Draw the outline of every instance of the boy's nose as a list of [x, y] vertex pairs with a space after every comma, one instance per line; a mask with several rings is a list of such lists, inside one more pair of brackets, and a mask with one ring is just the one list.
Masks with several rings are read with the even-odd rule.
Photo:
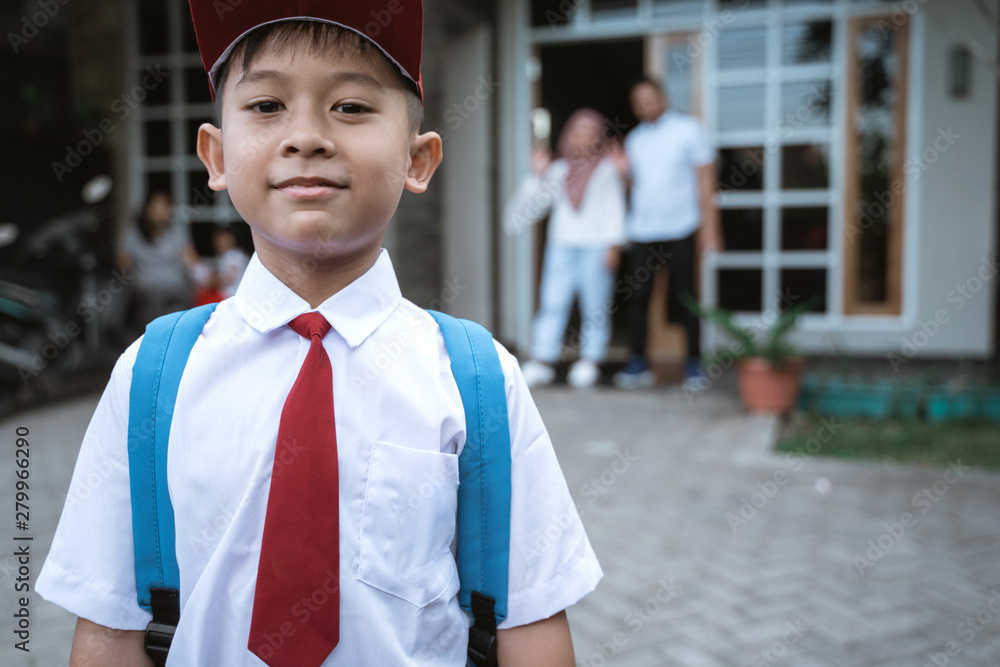
[[316, 119], [299, 117], [293, 120], [289, 131], [281, 143], [280, 149], [282, 155], [291, 155], [300, 154], [304, 156], [315, 155], [324, 155], [328, 157], [334, 155], [336, 151], [336, 146], [327, 128]]

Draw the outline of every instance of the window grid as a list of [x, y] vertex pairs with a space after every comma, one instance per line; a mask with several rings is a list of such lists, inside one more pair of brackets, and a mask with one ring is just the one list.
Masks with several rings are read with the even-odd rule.
[[[184, 43], [184, 21], [191, 21], [184, 3], [164, 2], [167, 22], [164, 27], [168, 53], [140, 55], [135, 47], [136, 74], [141, 77], [146, 67], [159, 65], [168, 69], [169, 100], [164, 104], [142, 104], [135, 112], [136, 123], [141, 127], [138, 133], [138, 150], [132, 153], [133, 167], [132, 172], [140, 175], [138, 188], [133, 188], [133, 207], [138, 207], [144, 197], [150, 177], [159, 178], [166, 173], [170, 179], [170, 190], [175, 206], [175, 213], [182, 222], [192, 225], [234, 222], [242, 220], [225, 192], [213, 192], [202, 186], [204, 167], [195, 152], [190, 136], [194, 123], [215, 118], [215, 108], [211, 102], [188, 102], [188, 84], [186, 77], [192, 72], [203, 73], [201, 58], [197, 51], [186, 51]], [[169, 124], [169, 155], [151, 155], [147, 142], [147, 124], [157, 122]], [[133, 21], [142, 22], [141, 12], [134, 12]], [[133, 34], [142, 34], [137, 24]]]

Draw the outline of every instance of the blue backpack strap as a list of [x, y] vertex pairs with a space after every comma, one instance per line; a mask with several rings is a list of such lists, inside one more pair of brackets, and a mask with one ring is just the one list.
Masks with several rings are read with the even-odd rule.
[[193, 346], [217, 304], [212, 304], [164, 316], [148, 324], [133, 367], [130, 392], [128, 436], [128, 450], [136, 581], [139, 606], [154, 614], [147, 630], [147, 651], [157, 664], [163, 664], [179, 615], [179, 571], [176, 558], [174, 517], [167, 486], [167, 447], [173, 411], [182, 374]]
[[460, 579], [459, 604], [474, 618], [470, 632], [469, 656], [474, 665], [495, 665], [495, 639], [497, 625], [506, 618], [507, 604], [511, 493], [511, 446], [504, 377], [492, 335], [480, 325], [433, 311], [428, 311], [437, 322], [442, 332], [466, 415], [466, 441], [459, 460], [458, 519], [458, 567]]

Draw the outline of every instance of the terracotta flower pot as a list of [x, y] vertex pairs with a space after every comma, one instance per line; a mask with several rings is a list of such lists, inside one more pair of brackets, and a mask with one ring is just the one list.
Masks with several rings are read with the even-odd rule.
[[738, 364], [738, 379], [740, 396], [746, 411], [754, 413], [785, 413], [792, 409], [798, 399], [803, 361], [799, 359], [790, 360], [782, 367], [776, 368], [763, 358], [754, 357], [741, 360]]

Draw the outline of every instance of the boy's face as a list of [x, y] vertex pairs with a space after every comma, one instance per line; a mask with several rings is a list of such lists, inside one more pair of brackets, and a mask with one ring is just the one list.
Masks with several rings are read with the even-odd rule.
[[245, 73], [234, 63], [224, 87], [222, 130], [206, 124], [199, 131], [198, 153], [209, 169], [211, 188], [228, 191], [234, 205], [252, 229], [256, 248], [266, 266], [269, 258], [334, 264], [377, 252], [404, 188], [417, 192], [423, 192], [441, 159], [441, 140], [434, 132], [420, 135], [409, 127], [406, 92], [384, 63], [345, 47], [334, 53], [313, 53], [310, 49], [293, 47], [264, 50]]

